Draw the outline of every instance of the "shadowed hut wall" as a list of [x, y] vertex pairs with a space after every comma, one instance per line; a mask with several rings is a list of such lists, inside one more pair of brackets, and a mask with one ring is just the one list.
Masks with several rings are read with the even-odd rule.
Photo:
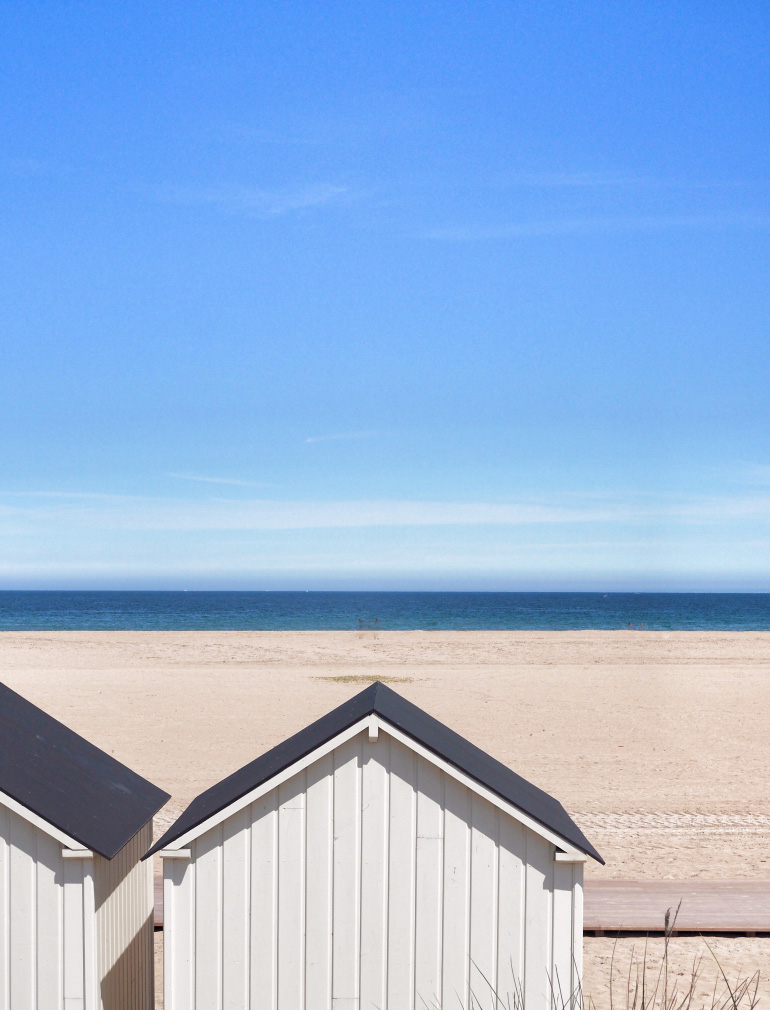
[[98, 856], [94, 857], [97, 945], [97, 958], [102, 1010], [152, 1010], [154, 997], [153, 972], [153, 930], [152, 859], [141, 863], [141, 858], [150, 846], [152, 826], [148, 823], [111, 861]]
[[381, 729], [377, 741], [360, 734], [190, 844], [192, 860], [164, 860], [165, 1010], [187, 1010], [194, 1005], [211, 1010], [413, 1010], [425, 1006], [500, 1007], [493, 989], [507, 1006], [507, 995], [521, 990], [528, 1010], [548, 1010], [553, 985], [567, 1001], [577, 981], [582, 940], [582, 865], [554, 862], [554, 846]]
[[92, 1003], [86, 1001], [86, 950], [88, 946], [88, 928], [94, 917], [88, 914], [88, 902], [91, 898], [90, 860], [63, 859], [61, 843], [0, 803], [0, 1010], [91, 1010]]

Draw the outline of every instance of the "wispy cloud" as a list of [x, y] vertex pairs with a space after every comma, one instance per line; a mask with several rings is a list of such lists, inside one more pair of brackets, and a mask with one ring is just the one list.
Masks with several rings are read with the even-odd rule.
[[684, 230], [764, 229], [770, 225], [770, 217], [762, 214], [734, 215], [619, 216], [544, 220], [491, 225], [452, 226], [432, 229], [423, 232], [423, 237], [428, 239], [459, 242], [469, 242], [490, 240], [606, 233], [652, 232]]
[[318, 183], [289, 189], [273, 190], [236, 184], [205, 187], [173, 186], [161, 186], [156, 190], [157, 198], [164, 202], [185, 206], [213, 207], [230, 214], [241, 214], [266, 219], [320, 207], [337, 202], [350, 193], [347, 187], [324, 183]]
[[260, 482], [233, 478], [210, 476], [190, 473], [170, 472], [167, 476], [181, 480], [211, 484], [251, 487], [263, 487], [267, 486], [264, 482]]
[[766, 495], [687, 499], [671, 502], [634, 503], [619, 501], [571, 503], [563, 497], [558, 502], [454, 502], [402, 500], [312, 501], [213, 498], [197, 499], [109, 496], [89, 500], [88, 496], [74, 494], [46, 500], [35, 494], [23, 503], [15, 494], [0, 505], [0, 533], [7, 535], [25, 531], [81, 529], [202, 531], [271, 530], [376, 527], [569, 525], [580, 524], [669, 524], [700, 525], [753, 521], [763, 526], [770, 522], [770, 498]]
[[375, 437], [379, 434], [377, 431], [359, 431], [355, 432], [345, 432], [321, 435], [317, 436], [311, 436], [305, 439], [305, 443], [312, 444], [333, 441], [344, 441], [365, 439]]

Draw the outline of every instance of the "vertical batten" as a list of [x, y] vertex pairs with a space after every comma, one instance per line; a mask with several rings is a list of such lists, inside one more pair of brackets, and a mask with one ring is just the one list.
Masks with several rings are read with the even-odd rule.
[[55, 1008], [62, 1006], [62, 955], [63, 937], [61, 927], [61, 903], [62, 899], [60, 883], [63, 863], [60, 843], [42, 832], [38, 832], [37, 855], [37, 949], [39, 953], [37, 959], [37, 989], [39, 1006]]
[[361, 852], [360, 833], [361, 811], [360, 788], [360, 770], [362, 741], [360, 735], [340, 746], [335, 752], [334, 787], [334, 842], [332, 994], [334, 1010], [357, 1010], [359, 997], [360, 889], [360, 860]]
[[[578, 993], [582, 992], [583, 970], [583, 918], [584, 914], [583, 901], [583, 888], [584, 868], [582, 863], [574, 863], [573, 868], [573, 894], [572, 917], [573, 952], [573, 989]], [[578, 1009], [581, 1003], [577, 1003]]]
[[277, 1000], [278, 866], [277, 840], [278, 834], [277, 792], [274, 790], [251, 806], [251, 935], [250, 1006], [262, 1010], [276, 1010]]
[[223, 1010], [244, 1010], [248, 1005], [249, 979], [250, 887], [250, 814], [247, 807], [227, 820], [223, 826], [223, 887], [222, 891], [223, 993]]
[[180, 859], [164, 859], [164, 1010], [192, 1010], [195, 1006], [194, 986], [195, 956], [195, 863]]
[[332, 974], [333, 787], [333, 755], [329, 753], [307, 770], [306, 819], [305, 829], [306, 839], [306, 948], [306, 1010], [331, 1010]]
[[360, 995], [361, 1007], [385, 1007], [387, 999], [388, 883], [388, 814], [389, 738], [383, 734], [371, 741], [367, 733], [363, 745], [362, 783], [361, 870], [361, 982]]
[[424, 759], [417, 762], [416, 861], [415, 875], [416, 885], [415, 960], [415, 1000], [417, 1006], [441, 1006], [442, 1000], [441, 976], [443, 905], [443, 847], [444, 843], [443, 786], [444, 774], [439, 768]]
[[497, 954], [498, 810], [483, 798], [472, 793], [471, 812], [471, 892], [470, 915], [470, 974], [472, 994], [480, 1007], [486, 1008], [496, 1006], [494, 991], [497, 974]]
[[304, 1004], [305, 903], [305, 832], [304, 817], [305, 775], [304, 771], [278, 788], [278, 1010], [295, 1010]]
[[63, 863], [64, 911], [64, 998], [65, 1010], [83, 1010], [85, 989], [83, 954], [83, 874], [84, 868], [82, 860], [65, 859]]
[[35, 1010], [36, 996], [35, 990], [36, 930], [35, 831], [30, 823], [11, 813], [10, 824], [10, 972], [11, 978], [10, 1001], [12, 1010]]
[[498, 915], [498, 942], [496, 987], [499, 995], [507, 1005], [508, 995], [513, 1005], [515, 993], [519, 992], [523, 982], [524, 940], [523, 918], [524, 914], [525, 828], [511, 817], [501, 815], [499, 819]]
[[530, 831], [527, 836], [526, 905], [525, 928], [525, 965], [524, 992], [527, 1010], [543, 1010], [550, 1006], [552, 966], [551, 927], [554, 847], [543, 838]]
[[218, 825], [194, 842], [196, 870], [195, 907], [195, 1004], [203, 1010], [221, 1010], [222, 984], [222, 826]]
[[575, 981], [573, 977], [573, 868], [575, 864], [559, 862], [553, 866], [553, 905], [552, 976], [555, 1000], [558, 1007], [573, 1007], [573, 1002]]
[[10, 828], [10, 811], [0, 804], [0, 1010], [11, 1010], [10, 997], [10, 840], [9, 836]]
[[468, 789], [449, 776], [445, 776], [444, 807], [443, 902], [443, 947], [442, 990], [444, 1005], [449, 1006], [464, 1007], [468, 1005], [469, 987], [470, 944], [469, 939], [470, 907], [470, 794]]
[[416, 841], [416, 762], [415, 753], [393, 738], [390, 748], [389, 865], [388, 1007], [394, 1010], [413, 1010], [414, 1004], [415, 861]]

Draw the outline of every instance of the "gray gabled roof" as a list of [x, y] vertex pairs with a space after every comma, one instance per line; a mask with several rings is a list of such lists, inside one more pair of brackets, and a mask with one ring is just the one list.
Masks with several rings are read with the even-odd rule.
[[151, 849], [148, 856], [170, 844], [240, 799], [368, 715], [375, 714], [515, 807], [580, 850], [602, 863], [602, 857], [586, 838], [559, 802], [383, 684], [377, 682], [309, 726], [199, 795]]
[[4, 685], [0, 683], [0, 790], [84, 847], [110, 859], [138, 832], [169, 799], [168, 795]]

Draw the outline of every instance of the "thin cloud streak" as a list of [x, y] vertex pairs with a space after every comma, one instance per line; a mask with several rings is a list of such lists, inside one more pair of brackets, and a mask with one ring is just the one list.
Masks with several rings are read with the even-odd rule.
[[208, 476], [204, 475], [186, 473], [170, 472], [167, 476], [181, 480], [211, 484], [250, 487], [264, 487], [269, 486], [264, 482], [260, 482], [240, 479]]
[[106, 496], [91, 502], [83, 495], [62, 496], [42, 505], [39, 494], [29, 496], [35, 504], [19, 505], [17, 496], [11, 496], [14, 503], [0, 506], [0, 535], [36, 534], [40, 529], [61, 531], [73, 529], [212, 531], [316, 529], [379, 527], [513, 526], [590, 524], [677, 523], [693, 526], [752, 520], [766, 525], [770, 514], [770, 496], [760, 496], [690, 500], [663, 504], [632, 505], [618, 501], [587, 505], [553, 504], [538, 502], [432, 502], [401, 500], [308, 502], [255, 499], [206, 498], [196, 500], [131, 496]]
[[431, 240], [459, 242], [471, 242], [503, 239], [577, 235], [601, 233], [639, 233], [677, 230], [764, 229], [770, 224], [770, 218], [762, 215], [724, 215], [720, 216], [694, 215], [690, 216], [633, 217], [623, 216], [524, 222], [485, 226], [463, 226], [432, 229], [424, 232], [422, 237]]
[[156, 189], [157, 198], [163, 202], [181, 206], [213, 207], [229, 214], [239, 214], [267, 219], [325, 206], [337, 202], [350, 191], [345, 187], [324, 183], [320, 183], [289, 190], [271, 190], [241, 185], [224, 185], [208, 187], [165, 186]]

